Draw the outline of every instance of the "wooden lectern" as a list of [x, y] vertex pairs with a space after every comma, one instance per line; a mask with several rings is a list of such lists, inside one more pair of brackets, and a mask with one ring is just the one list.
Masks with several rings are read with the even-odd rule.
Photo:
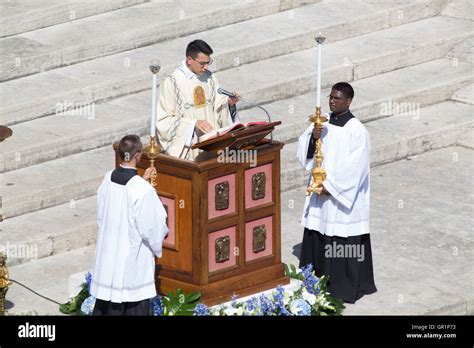
[[[241, 297], [289, 283], [289, 279], [284, 276], [284, 267], [281, 261], [280, 164], [280, 152], [284, 144], [280, 142], [272, 142], [264, 138], [280, 121], [261, 126], [254, 126], [197, 144], [195, 148], [207, 149], [193, 162], [161, 154], [157, 157], [155, 163], [157, 171], [157, 192], [168, 214], [169, 233], [163, 244], [163, 257], [156, 260], [156, 283], [158, 292], [165, 294], [180, 288], [187, 293], [198, 291], [202, 294], [201, 301], [209, 306], [230, 300], [232, 294]], [[219, 156], [219, 149], [231, 154], [238, 150], [243, 153], [256, 155], [256, 163], [232, 163], [240, 158]], [[149, 160], [144, 153], [138, 167], [140, 176], [150, 166]], [[115, 144], [117, 167], [121, 161]]]

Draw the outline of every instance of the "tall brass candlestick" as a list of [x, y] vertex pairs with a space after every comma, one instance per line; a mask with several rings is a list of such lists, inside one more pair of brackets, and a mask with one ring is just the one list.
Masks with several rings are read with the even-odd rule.
[[[316, 142], [316, 147], [314, 156], [316, 164], [312, 171], [312, 182], [307, 189], [306, 195], [309, 196], [313, 193], [321, 194], [323, 190], [323, 186], [322, 184], [326, 177], [326, 173], [322, 167], [323, 155], [321, 150], [322, 142], [319, 137]], [[314, 122], [314, 128], [321, 130], [323, 129], [323, 123], [327, 121], [327, 117], [321, 116], [321, 106], [320, 102], [321, 88], [322, 57], [322, 45], [326, 39], [320, 34], [315, 39], [318, 45], [317, 77], [317, 100], [315, 114], [310, 117], [310, 122]]]
[[[322, 184], [326, 177], [326, 173], [322, 167], [322, 162], [324, 157], [321, 150], [322, 142], [319, 137], [316, 142], [316, 147], [314, 156], [316, 164], [312, 171], [312, 183], [307, 187], [306, 195], [309, 196], [313, 193], [321, 194], [323, 188]], [[327, 121], [327, 119], [325, 116], [321, 116], [321, 108], [316, 106], [316, 110], [314, 115], [310, 117], [310, 121], [314, 123], [314, 128], [323, 130], [323, 123]]]
[[150, 144], [144, 147], [144, 152], [148, 157], [150, 161], [150, 168], [154, 168], [150, 176], [150, 184], [154, 187], [156, 187], [156, 182], [157, 172], [154, 164], [157, 157], [160, 152], [162, 152], [162, 147], [157, 141], [155, 133], [156, 121], [156, 93], [157, 75], [161, 68], [158, 60], [152, 60], [150, 63], [150, 70], [153, 74], [152, 87], [152, 110], [151, 114], [150, 135]]

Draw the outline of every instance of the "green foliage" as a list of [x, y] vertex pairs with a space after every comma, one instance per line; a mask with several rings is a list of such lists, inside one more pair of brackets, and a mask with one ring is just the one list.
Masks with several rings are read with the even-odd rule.
[[302, 281], [303, 281], [303, 274], [296, 269], [296, 267], [292, 264], [284, 264], [284, 270], [285, 276], [290, 278], [295, 279]]
[[173, 316], [177, 315], [182, 316], [191, 316], [194, 314], [194, 310], [199, 301], [201, 297], [201, 293], [197, 292], [190, 294], [186, 295], [182, 289], [177, 289], [175, 294], [170, 291], [167, 296], [163, 296], [162, 298], [164, 310], [163, 315], [166, 316]]
[[89, 295], [89, 294], [86, 283], [83, 283], [80, 292], [73, 298], [68, 302], [59, 306], [59, 310], [64, 314], [75, 315], [82, 315], [81, 308], [82, 304]]

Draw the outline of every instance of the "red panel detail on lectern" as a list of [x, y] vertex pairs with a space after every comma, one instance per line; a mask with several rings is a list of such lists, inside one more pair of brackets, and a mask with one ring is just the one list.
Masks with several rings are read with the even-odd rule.
[[[232, 227], [210, 233], [209, 234], [208, 238], [209, 272], [211, 272], [219, 270], [236, 265], [236, 257], [234, 252], [236, 245], [236, 226]], [[230, 237], [230, 245], [229, 260], [222, 262], [216, 262], [216, 253], [215, 246], [217, 238], [226, 237], [226, 236]]]
[[[245, 171], [245, 208], [247, 209], [255, 207], [263, 204], [268, 203], [273, 201], [272, 192], [272, 164], [270, 163], [265, 165], [259, 166]], [[252, 194], [252, 182], [253, 174], [264, 173], [266, 178], [265, 187], [265, 196], [262, 198], [254, 200]]]
[[[245, 258], [246, 262], [250, 261], [270, 255], [274, 252], [272, 248], [273, 244], [273, 216], [268, 217], [256, 220], [246, 223], [245, 228]], [[261, 225], [265, 225], [266, 230], [266, 234], [265, 249], [261, 251], [257, 252], [253, 252], [253, 229]]]
[[[211, 219], [221, 216], [233, 213], [236, 211], [235, 194], [235, 174], [228, 175], [209, 180], [208, 183], [208, 218]], [[228, 181], [229, 191], [229, 201], [228, 208], [223, 210], [217, 210], [215, 202], [216, 192], [216, 185]]]

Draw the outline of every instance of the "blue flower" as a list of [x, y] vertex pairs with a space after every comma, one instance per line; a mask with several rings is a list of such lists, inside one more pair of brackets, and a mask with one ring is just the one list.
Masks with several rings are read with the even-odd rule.
[[155, 296], [154, 298], [150, 299], [150, 306], [151, 314], [154, 316], [162, 316], [163, 314], [164, 309], [162, 300], [161, 296]]
[[94, 296], [89, 296], [89, 297], [85, 299], [81, 306], [81, 312], [86, 315], [91, 315], [93, 311], [95, 305], [96, 299]]
[[284, 288], [278, 285], [276, 293], [274, 293], [273, 298], [277, 314], [281, 316], [285, 316], [290, 315], [290, 314], [286, 308], [283, 301], [284, 299]]
[[293, 301], [292, 301], [290, 305], [290, 310], [294, 315], [303, 316], [310, 316], [311, 314], [311, 307], [305, 300], [301, 299], [297, 299]]
[[195, 308], [194, 311], [194, 316], [209, 316], [210, 314], [209, 308], [205, 305], [201, 303], [198, 303]]
[[85, 276], [85, 280], [87, 288], [88, 293], [90, 293], [90, 289], [92, 278], [92, 276], [90, 272], [87, 272]]
[[257, 314], [258, 316], [258, 313], [252, 313], [254, 312], [259, 308], [259, 304], [258, 299], [254, 296], [252, 297], [246, 301], [245, 306], [246, 311], [244, 313], [247, 315]]
[[319, 278], [315, 276], [313, 270], [313, 264], [309, 264], [301, 268], [303, 276], [303, 285], [307, 290], [309, 293], [314, 294], [318, 294], [320, 290], [319, 287]]
[[263, 294], [259, 297], [260, 307], [260, 311], [259, 315], [267, 316], [271, 316], [276, 314], [276, 310], [275, 303], [265, 295]]

